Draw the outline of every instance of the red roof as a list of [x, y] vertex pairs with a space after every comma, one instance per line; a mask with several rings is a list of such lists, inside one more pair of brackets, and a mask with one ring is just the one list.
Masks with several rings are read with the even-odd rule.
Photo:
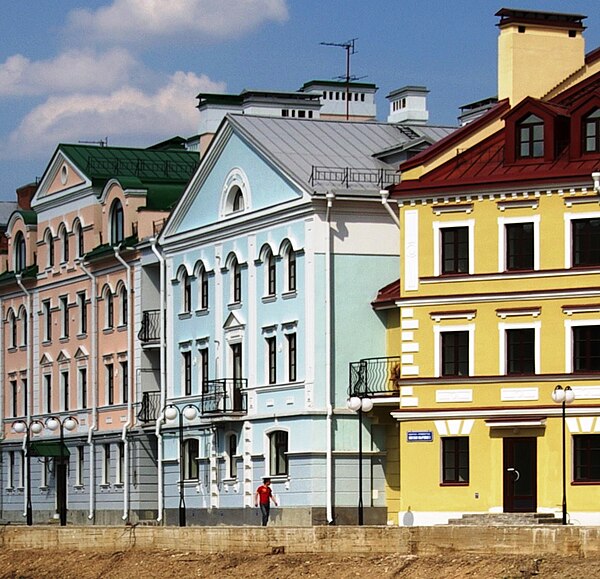
[[395, 306], [396, 301], [400, 299], [400, 279], [397, 279], [379, 290], [376, 298], [372, 303], [373, 309], [384, 309]]

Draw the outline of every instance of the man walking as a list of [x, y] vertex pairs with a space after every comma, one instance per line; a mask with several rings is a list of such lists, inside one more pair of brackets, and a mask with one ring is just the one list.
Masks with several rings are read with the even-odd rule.
[[272, 493], [270, 478], [266, 477], [263, 480], [263, 484], [258, 487], [255, 496], [255, 505], [256, 507], [260, 506], [262, 517], [262, 526], [266, 526], [269, 519], [271, 499], [276, 507], [278, 504]]

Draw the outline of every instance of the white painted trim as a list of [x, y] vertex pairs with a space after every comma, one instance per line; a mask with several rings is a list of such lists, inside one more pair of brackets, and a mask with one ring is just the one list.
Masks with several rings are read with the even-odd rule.
[[498, 324], [499, 338], [499, 375], [507, 375], [506, 356], [506, 331], [517, 329], [534, 329], [535, 333], [534, 356], [534, 373], [539, 374], [541, 370], [541, 321], [526, 323], [509, 323], [501, 322]]
[[[600, 218], [600, 212], [572, 213], [568, 212], [564, 214], [564, 240], [565, 262], [565, 269], [569, 269], [573, 267], [572, 260], [572, 220], [589, 219], [595, 219]], [[587, 273], [592, 273], [588, 271]]]
[[418, 290], [419, 284], [419, 210], [406, 210], [404, 216], [404, 282], [405, 290], [410, 291]]
[[498, 223], [498, 270], [502, 272], [506, 271], [506, 229], [506, 225], [524, 223], [533, 223], [534, 264], [532, 268], [536, 271], [540, 269], [540, 215], [528, 217], [499, 217], [497, 221]]
[[436, 326], [433, 327], [434, 335], [434, 377], [441, 377], [441, 334], [447, 332], [452, 332], [465, 331], [469, 332], [469, 376], [474, 376], [474, 364], [475, 324], [467, 324], [465, 325], [458, 325]]
[[474, 249], [475, 245], [474, 233], [475, 223], [474, 219], [467, 220], [453, 221], [435, 221], [432, 223], [433, 235], [433, 256], [434, 260], [433, 267], [433, 274], [436, 278], [441, 275], [441, 257], [442, 253], [441, 236], [441, 230], [445, 228], [468, 227], [468, 241], [469, 245], [468, 249], [469, 255], [469, 275], [473, 274], [475, 270], [475, 253]]
[[565, 373], [573, 373], [573, 347], [572, 330], [574, 327], [587, 326], [595, 326], [600, 325], [600, 320], [596, 319], [590, 320], [564, 320], [565, 336], [564, 342], [565, 346]]

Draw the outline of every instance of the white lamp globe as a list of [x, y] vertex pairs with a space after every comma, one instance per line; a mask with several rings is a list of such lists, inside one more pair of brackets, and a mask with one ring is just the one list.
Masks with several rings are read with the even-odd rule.
[[192, 420], [196, 419], [197, 415], [196, 407], [192, 406], [186, 406], [183, 411], [183, 414], [186, 419], [191, 421]]
[[46, 421], [46, 425], [49, 430], [54, 431], [58, 429], [59, 427], [59, 423], [58, 419], [54, 418], [50, 418]]
[[170, 406], [165, 409], [165, 410], [164, 414], [166, 419], [169, 420], [173, 420], [177, 418], [178, 412], [176, 407], [174, 406]]
[[573, 390], [569, 387], [567, 386], [564, 391], [564, 398], [566, 403], [568, 404], [572, 402], [575, 398], [575, 394]]
[[31, 424], [31, 432], [34, 434], [38, 434], [42, 432], [43, 428], [43, 424], [38, 421], [36, 421]]
[[364, 398], [362, 401], [362, 408], [363, 412], [367, 412], [371, 411], [373, 407], [373, 403], [371, 399], [369, 398]]
[[64, 421], [63, 426], [67, 431], [73, 431], [77, 426], [77, 422], [74, 418], [70, 417]]
[[356, 412], [357, 411], [361, 408], [361, 403], [362, 405], [361, 399], [358, 397], [354, 396], [350, 398], [349, 398], [347, 402], [347, 407], [351, 410]]
[[24, 422], [20, 421], [19, 422], [15, 422], [13, 425], [13, 429], [15, 432], [20, 434], [25, 432], [26, 430], [26, 425]]
[[553, 390], [552, 394], [552, 398], [554, 402], [558, 403], [562, 403], [565, 398], [565, 392], [562, 387], [563, 386], [558, 386]]

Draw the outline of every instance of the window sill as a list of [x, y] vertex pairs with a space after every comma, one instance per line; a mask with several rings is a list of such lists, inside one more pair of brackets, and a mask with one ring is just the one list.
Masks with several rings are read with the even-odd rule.
[[203, 308], [199, 310], [197, 310], [195, 311], [195, 315], [198, 317], [205, 316], [209, 314], [209, 312], [208, 308]]
[[297, 296], [297, 291], [295, 290], [291, 291], [289, 291], [282, 293], [282, 299], [286, 300], [296, 298]]
[[16, 489], [18, 492], [23, 492], [25, 489], [25, 487], [24, 486], [20, 486], [16, 487]]
[[59, 338], [59, 342], [61, 343], [65, 343], [69, 341], [69, 336], [62, 336]]
[[9, 353], [14, 353], [18, 351], [18, 348], [16, 346], [12, 346], [7, 349], [8, 354]]
[[182, 320], [191, 319], [192, 315], [191, 312], [180, 312], [178, 315], [178, 319]]
[[128, 325], [122, 324], [118, 326], [117, 327], [117, 332], [123, 332], [127, 330], [127, 326]]
[[83, 333], [78, 333], [76, 336], [77, 339], [83, 339], [87, 337], [87, 332], [81, 332]]
[[122, 488], [124, 487], [124, 483], [122, 482], [115, 482], [113, 485], [114, 488]]
[[266, 295], [268, 296], [263, 296], [261, 299], [262, 303], [273, 303], [277, 301], [277, 296], [275, 295]]
[[469, 486], [469, 482], [443, 482], [438, 486], [443, 487], [467, 487]]
[[574, 481], [570, 482], [571, 486], [596, 486], [600, 485], [600, 480], [596, 480], [598, 481]]
[[100, 485], [99, 485], [101, 489], [109, 489], [111, 485], [109, 484], [111, 483], [100, 483]]
[[104, 327], [102, 331], [104, 335], [111, 334], [114, 332], [114, 328], [112, 327]]
[[76, 484], [72, 487], [76, 490], [83, 490], [85, 488], [83, 484]]
[[233, 302], [228, 304], [228, 308], [231, 310], [234, 310], [239, 309], [242, 307], [242, 303], [240, 302]]
[[43, 492], [47, 492], [49, 490], [49, 486], [47, 485], [43, 485], [39, 487], [39, 490]]

